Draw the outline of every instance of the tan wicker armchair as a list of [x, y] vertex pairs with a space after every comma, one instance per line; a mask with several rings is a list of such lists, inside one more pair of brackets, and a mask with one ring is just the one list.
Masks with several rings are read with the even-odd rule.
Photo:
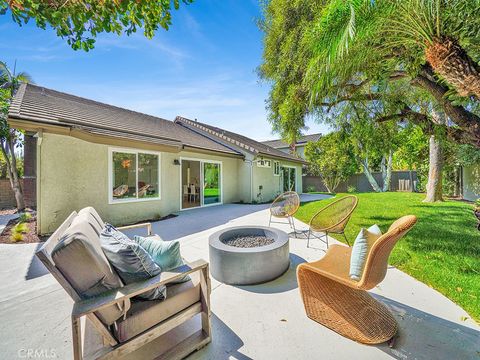
[[389, 256], [396, 242], [408, 232], [416, 222], [416, 216], [410, 215], [401, 218], [394, 222], [386, 233], [376, 240], [369, 252], [364, 270], [360, 281], [354, 281], [349, 276], [349, 271], [351, 248], [340, 245], [333, 245], [322, 259], [318, 261], [299, 265], [297, 269], [297, 277], [300, 291], [307, 315], [311, 319], [350, 339], [367, 344], [376, 344], [388, 341], [394, 337], [397, 331], [397, 324], [393, 316], [385, 306], [373, 298], [366, 290], [372, 289], [384, 279], [387, 271], [388, 261]]
[[[329, 244], [328, 241], [328, 234], [331, 233], [343, 235], [348, 245], [350, 245], [344, 231], [352, 214], [358, 203], [358, 197], [351, 195], [341, 198], [331, 203], [317, 212], [310, 220], [307, 241], [307, 247], [309, 247], [310, 237], [312, 236], [321, 239], [325, 236], [325, 241], [328, 249]], [[318, 237], [315, 235], [316, 232], [321, 232], [325, 234]]]
[[272, 203], [270, 207], [270, 212], [269, 227], [271, 223], [285, 223], [272, 221], [272, 217], [278, 218], [282, 218], [287, 219], [289, 226], [293, 229], [296, 237], [296, 232], [293, 215], [296, 213], [300, 205], [300, 200], [299, 196], [296, 192], [290, 191], [282, 194], [277, 197]]

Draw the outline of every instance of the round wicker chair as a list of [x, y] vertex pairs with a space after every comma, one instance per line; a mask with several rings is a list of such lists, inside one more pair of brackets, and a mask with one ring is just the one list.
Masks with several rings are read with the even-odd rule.
[[[344, 231], [352, 214], [358, 203], [358, 197], [351, 195], [340, 198], [318, 211], [310, 220], [307, 241], [307, 247], [309, 247], [310, 237], [312, 236], [322, 240], [325, 236], [325, 241], [328, 249], [328, 233], [342, 234], [349, 246], [350, 244]], [[314, 234], [317, 232], [325, 233], [319, 237]]]
[[369, 251], [361, 279], [357, 281], [351, 279], [349, 275], [351, 248], [341, 245], [332, 245], [323, 258], [316, 262], [300, 264], [297, 268], [297, 277], [300, 291], [307, 315], [311, 319], [346, 337], [361, 343], [370, 344], [377, 344], [388, 341], [394, 337], [397, 331], [397, 322], [386, 306], [381, 303], [371, 296], [367, 291], [378, 285], [386, 276], [389, 256], [396, 243], [413, 227], [417, 220], [415, 216], [409, 215], [401, 218], [394, 222], [386, 233], [378, 238]]
[[296, 213], [300, 205], [300, 200], [299, 196], [296, 192], [291, 191], [280, 194], [273, 202], [270, 207], [270, 212], [269, 227], [271, 223], [285, 223], [272, 221], [272, 217], [279, 218], [287, 219], [289, 226], [293, 229], [296, 237], [296, 232], [293, 215]]

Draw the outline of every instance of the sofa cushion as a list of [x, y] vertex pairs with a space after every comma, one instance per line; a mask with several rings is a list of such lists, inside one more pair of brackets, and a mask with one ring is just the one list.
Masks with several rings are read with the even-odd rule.
[[380, 228], [376, 224], [367, 229], [362, 228], [359, 233], [352, 247], [351, 255], [350, 260], [350, 269], [349, 273], [351, 278], [357, 281], [359, 281], [362, 275], [363, 271], [368, 255], [369, 251], [373, 245], [376, 240], [382, 235]]
[[[144, 248], [158, 266], [164, 271], [168, 271], [184, 265], [184, 262], [180, 252], [180, 244], [177, 240], [169, 241], [164, 241], [157, 235], [146, 237], [136, 236], [133, 238], [140, 246]], [[189, 276], [187, 275], [171, 283], [181, 283], [189, 280]]]
[[[90, 224], [85, 220], [85, 216], [77, 216], [66, 230], [52, 252], [52, 259], [55, 265], [73, 288], [82, 299], [93, 297], [108, 290], [122, 287], [123, 283], [110, 265], [101, 248], [98, 236]], [[105, 325], [110, 325], [116, 320], [123, 315], [124, 311], [129, 308], [131, 302], [127, 301], [122, 305], [111, 305], [95, 313]]]
[[199, 272], [193, 272], [189, 281], [180, 284], [170, 285], [167, 286], [167, 298], [163, 301], [154, 300], [152, 301], [132, 300], [132, 305], [125, 318], [117, 321], [114, 327], [115, 335], [120, 342], [124, 342], [152, 327], [192, 305], [200, 300], [200, 277]]
[[[129, 238], [110, 224], [106, 224], [100, 235], [100, 240], [102, 248], [111, 265], [113, 266], [124, 283], [128, 284], [144, 280], [157, 275], [161, 274], [161, 268], [155, 263], [150, 255], [137, 243]], [[137, 296], [149, 300], [161, 300], [165, 298], [165, 286], [162, 285]]]
[[103, 221], [100, 217], [96, 210], [92, 207], [87, 207], [82, 209], [81, 209], [78, 214], [80, 216], [84, 216], [95, 231], [97, 234], [99, 236], [105, 225]]

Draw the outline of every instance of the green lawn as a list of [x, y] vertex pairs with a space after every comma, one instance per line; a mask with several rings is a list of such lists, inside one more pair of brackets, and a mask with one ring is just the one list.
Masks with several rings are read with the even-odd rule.
[[220, 193], [218, 188], [207, 188], [205, 189], [204, 190], [204, 196], [207, 197], [219, 196]]
[[[476, 228], [476, 220], [473, 214], [471, 204], [457, 201], [446, 201], [442, 203], [429, 204], [421, 203], [425, 195], [414, 193], [361, 193], [356, 195], [359, 199], [358, 205], [346, 230], [347, 236], [352, 243], [361, 227], [368, 227], [376, 223], [385, 231], [394, 220], [404, 215], [411, 214], [418, 216], [418, 222], [410, 232], [397, 243], [390, 258], [390, 263], [398, 268], [442, 293], [463, 308], [478, 322], [480, 318], [480, 233]], [[334, 200], [328, 199], [320, 201], [302, 204], [296, 215], [297, 218], [307, 223], [315, 212]], [[337, 194], [334, 199], [347, 195]], [[338, 240], [342, 241], [342, 237], [336, 236]]]

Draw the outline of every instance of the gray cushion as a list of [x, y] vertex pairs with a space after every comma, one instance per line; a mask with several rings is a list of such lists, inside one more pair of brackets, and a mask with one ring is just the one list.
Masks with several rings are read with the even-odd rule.
[[[87, 220], [87, 213], [81, 216], [77, 216], [61, 237], [60, 241], [54, 248], [52, 252], [52, 259], [55, 265], [82, 299], [90, 298], [111, 289], [119, 288], [123, 286], [122, 281], [112, 268], [102, 251], [98, 236]], [[105, 325], [110, 325], [116, 320], [123, 315], [124, 311], [120, 305], [112, 305], [95, 313]], [[128, 300], [124, 305], [127, 309], [131, 304]]]
[[100, 217], [99, 215], [93, 207], [86, 207], [79, 211], [78, 215], [81, 216], [85, 216], [87, 221], [97, 234], [99, 236], [105, 225], [103, 221]]
[[[131, 240], [124, 234], [110, 224], [106, 224], [100, 235], [100, 242], [103, 250], [110, 263], [115, 269], [125, 284], [129, 284], [150, 278], [161, 273], [161, 268], [156, 264], [148, 253], [137, 243]], [[160, 286], [138, 296], [144, 299], [153, 300], [157, 299], [161, 300], [165, 298], [166, 292], [165, 286]]]
[[192, 305], [200, 300], [200, 277], [198, 272], [191, 273], [191, 280], [180, 284], [172, 285], [167, 286], [167, 299], [163, 301], [152, 301], [132, 300], [132, 305], [125, 319], [121, 319], [117, 321], [114, 328], [117, 339], [122, 343], [165, 320]]

